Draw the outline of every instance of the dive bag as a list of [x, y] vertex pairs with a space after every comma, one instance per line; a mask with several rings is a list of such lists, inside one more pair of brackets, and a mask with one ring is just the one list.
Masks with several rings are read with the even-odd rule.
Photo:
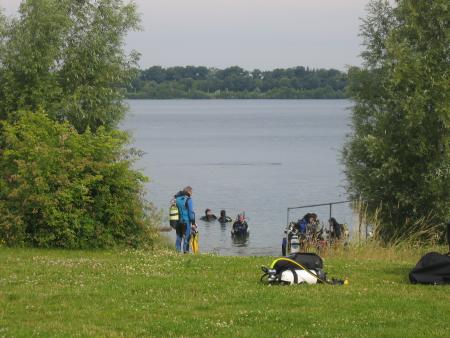
[[315, 270], [319, 269], [323, 269], [323, 261], [321, 257], [314, 253], [295, 253], [288, 256], [279, 258], [273, 261], [270, 267], [272, 269], [281, 270], [295, 268], [299, 268], [299, 265], [304, 266], [304, 268]]
[[272, 263], [269, 268], [262, 267], [264, 274], [261, 278], [261, 282], [266, 277], [269, 284], [298, 284], [305, 283], [309, 284], [328, 283], [325, 272], [323, 270], [323, 261], [320, 256], [313, 253], [294, 253], [294, 254], [276, 259]]
[[410, 282], [414, 284], [418, 283], [423, 284], [450, 284], [450, 258], [449, 254], [445, 255], [434, 252], [431, 252], [424, 255], [419, 261], [409, 274], [409, 278]]

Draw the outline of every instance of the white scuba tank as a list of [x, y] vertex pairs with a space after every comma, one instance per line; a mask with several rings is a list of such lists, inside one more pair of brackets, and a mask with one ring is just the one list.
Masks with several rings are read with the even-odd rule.
[[300, 243], [298, 235], [293, 235], [290, 242], [290, 253], [299, 253], [300, 251]]
[[[300, 284], [304, 283], [311, 284], [317, 284], [317, 278], [315, 277], [311, 274], [304, 270], [297, 269], [295, 270], [286, 270], [282, 272], [280, 277], [280, 281], [289, 284], [296, 284], [294, 283]], [[317, 274], [318, 273], [314, 270], [310, 270], [313, 274]], [[297, 275], [297, 282], [296, 279], [294, 273]]]

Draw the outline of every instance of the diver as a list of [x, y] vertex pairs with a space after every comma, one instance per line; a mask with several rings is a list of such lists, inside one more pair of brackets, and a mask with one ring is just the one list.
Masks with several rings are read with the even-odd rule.
[[237, 218], [233, 225], [232, 232], [233, 235], [242, 236], [246, 236], [248, 233], [248, 225], [245, 219], [245, 218], [244, 214], [238, 214]]
[[229, 222], [232, 222], [232, 218], [226, 215], [226, 211], [225, 210], [221, 210], [220, 213], [220, 218], [219, 216], [218, 220], [221, 224], [225, 224]]
[[189, 243], [191, 235], [191, 229], [196, 230], [197, 226], [195, 220], [195, 213], [193, 207], [192, 197], [193, 191], [192, 187], [188, 186], [174, 196], [179, 212], [179, 216], [180, 220], [176, 227], [176, 250], [179, 252], [183, 251], [185, 253], [189, 253]]
[[210, 210], [209, 208], [205, 210], [205, 215], [200, 218], [202, 221], [209, 222], [214, 221], [218, 218], [212, 213], [211, 208]]
[[329, 219], [330, 234], [332, 239], [340, 240], [342, 236], [342, 225], [337, 222], [335, 218], [334, 219], [333, 217]]
[[305, 235], [307, 231], [307, 227], [310, 222], [311, 217], [312, 219], [312, 214], [308, 213], [304, 215], [303, 218], [299, 219], [297, 223], [296, 222], [297, 228], [298, 230], [301, 235]]
[[312, 236], [317, 236], [317, 235], [319, 232], [319, 220], [317, 216], [317, 214], [313, 213], [310, 214], [309, 222], [307, 226], [307, 233], [311, 235]]

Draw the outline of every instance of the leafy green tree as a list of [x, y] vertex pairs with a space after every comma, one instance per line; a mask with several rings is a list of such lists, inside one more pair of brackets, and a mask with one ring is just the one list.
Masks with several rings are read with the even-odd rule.
[[146, 178], [139, 172], [131, 169], [138, 152], [125, 150], [129, 137], [114, 128], [126, 111], [123, 102], [125, 88], [135, 76], [137, 55], [126, 56], [123, 50], [123, 39], [128, 30], [137, 28], [138, 20], [134, 4], [125, 5], [121, 0], [26, 0], [21, 3], [18, 18], [7, 20], [0, 14], [0, 241], [10, 245], [28, 245], [42, 247], [82, 248], [107, 247], [118, 245], [139, 246], [152, 243], [157, 234], [153, 225], [158, 219], [152, 206], [144, 200], [144, 185]]
[[378, 209], [381, 222], [380, 237], [386, 241], [398, 238], [401, 234], [417, 232], [428, 226], [443, 224], [450, 216], [450, 128], [449, 75], [450, 69], [449, 52], [449, 4], [447, 0], [424, 1], [402, 0], [397, 2], [397, 8], [392, 8], [386, 0], [376, 0], [369, 2], [368, 17], [363, 21], [362, 34], [366, 48], [362, 55], [365, 62], [363, 69], [353, 68], [349, 71], [349, 91], [355, 102], [352, 119], [353, 133], [344, 148], [343, 158], [349, 183], [348, 190], [353, 197], [362, 199], [367, 202], [369, 212], [373, 214]]
[[68, 120], [81, 132], [89, 128], [94, 131], [100, 126], [113, 128], [123, 116], [126, 108], [123, 103], [124, 89], [129, 85], [136, 74], [135, 70], [137, 54], [125, 55], [123, 48], [123, 38], [129, 30], [138, 28], [139, 19], [134, 3], [125, 5], [122, 0], [86, 0], [82, 1], [62, 0], [24, 0], [20, 6], [18, 18], [12, 20], [5, 33], [7, 37], [0, 60], [2, 79], [0, 88], [3, 98], [0, 102], [0, 117], [4, 118], [21, 109], [32, 110], [43, 108], [53, 118], [61, 121]]
[[[4, 52], [6, 40], [7, 23], [7, 19], [3, 14], [1, 6], [0, 8], [0, 83], [4, 83], [4, 73], [2, 63], [3, 58], [4, 60]], [[4, 93], [3, 86], [0, 85], [0, 102], [4, 101]], [[0, 110], [0, 120], [4, 119], [6, 117]]]
[[79, 248], [108, 247], [119, 245], [136, 246], [151, 245], [155, 237], [154, 225], [151, 217], [153, 210], [152, 206], [145, 201], [142, 192], [146, 177], [131, 168], [136, 157], [133, 152], [123, 150], [128, 138], [126, 133], [119, 131], [109, 131], [100, 126], [95, 134], [89, 131], [80, 134], [67, 122], [56, 122], [40, 111], [35, 112], [17, 112], [15, 122], [2, 121], [3, 141], [0, 159], [0, 239], [12, 246], [27, 245], [41, 247]]
[[255, 80], [261, 80], [263, 77], [263, 73], [258, 69], [254, 69], [251, 73], [252, 78]]
[[166, 79], [166, 73], [164, 69], [160, 66], [154, 66], [142, 71], [141, 75], [141, 79], [144, 80], [150, 81], [154, 81], [158, 83], [164, 82]]

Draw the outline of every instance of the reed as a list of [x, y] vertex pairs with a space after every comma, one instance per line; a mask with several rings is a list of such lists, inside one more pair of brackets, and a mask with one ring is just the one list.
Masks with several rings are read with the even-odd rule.
[[407, 219], [403, 224], [399, 224], [398, 228], [388, 239], [383, 236], [384, 225], [381, 220], [380, 215], [383, 207], [382, 203], [372, 212], [368, 211], [367, 203], [359, 199], [353, 203], [352, 208], [357, 221], [351, 236], [351, 242], [361, 244], [368, 242], [376, 242], [378, 246], [390, 247], [395, 246], [421, 247], [436, 246], [441, 245], [444, 231], [444, 224], [434, 224], [432, 213], [413, 222]]

